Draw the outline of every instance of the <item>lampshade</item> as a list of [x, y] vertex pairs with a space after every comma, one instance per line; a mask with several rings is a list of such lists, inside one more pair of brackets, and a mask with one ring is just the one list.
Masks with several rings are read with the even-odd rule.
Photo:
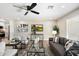
[[57, 33], [57, 31], [52, 31], [52, 34], [56, 35]]

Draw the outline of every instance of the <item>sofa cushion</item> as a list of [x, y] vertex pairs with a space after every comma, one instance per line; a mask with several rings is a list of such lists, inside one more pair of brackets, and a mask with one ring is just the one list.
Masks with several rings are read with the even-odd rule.
[[68, 40], [69, 42], [69, 40], [65, 38], [64, 41], [64, 47], [66, 43]]
[[63, 45], [64, 47], [65, 45], [65, 44], [67, 41], [67, 39], [63, 37], [59, 37], [59, 44]]
[[54, 54], [60, 56], [58, 55], [63, 56], [65, 52], [64, 46], [57, 43], [50, 42], [50, 45], [54, 53]]
[[59, 44], [63, 45], [63, 38], [59, 38]]
[[53, 40], [52, 36], [50, 39], [49, 37], [49, 41], [53, 41]]

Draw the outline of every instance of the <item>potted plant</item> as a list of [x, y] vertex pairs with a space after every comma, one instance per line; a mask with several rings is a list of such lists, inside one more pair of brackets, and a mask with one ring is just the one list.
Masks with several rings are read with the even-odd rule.
[[59, 35], [59, 27], [56, 25], [54, 25], [53, 30], [54, 31], [55, 31], [58, 33], [55, 35]]

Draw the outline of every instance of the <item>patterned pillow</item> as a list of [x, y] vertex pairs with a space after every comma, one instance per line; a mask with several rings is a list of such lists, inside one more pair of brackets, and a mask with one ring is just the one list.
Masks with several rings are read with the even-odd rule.
[[72, 40], [70, 40], [66, 42], [65, 47], [66, 51], [70, 49], [70, 47], [72, 47], [74, 43]]

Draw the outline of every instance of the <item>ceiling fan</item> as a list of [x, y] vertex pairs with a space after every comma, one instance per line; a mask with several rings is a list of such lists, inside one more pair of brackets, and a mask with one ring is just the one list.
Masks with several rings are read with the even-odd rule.
[[39, 12], [32, 10], [37, 4], [38, 3], [32, 3], [31, 6], [22, 6], [12, 5], [15, 7], [26, 10], [27, 12], [26, 11], [24, 15], [27, 15], [29, 10], [30, 11], [33, 13], [38, 14], [39, 14]]

